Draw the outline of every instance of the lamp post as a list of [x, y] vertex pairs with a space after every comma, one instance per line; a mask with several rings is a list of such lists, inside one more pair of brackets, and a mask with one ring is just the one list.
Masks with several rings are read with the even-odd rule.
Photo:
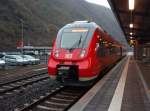
[[19, 20], [21, 23], [21, 53], [23, 56], [23, 52], [24, 40], [24, 21], [23, 20], [19, 18]]

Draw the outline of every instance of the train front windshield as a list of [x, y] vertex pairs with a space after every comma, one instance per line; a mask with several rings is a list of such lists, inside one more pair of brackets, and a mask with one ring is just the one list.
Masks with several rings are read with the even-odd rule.
[[83, 48], [85, 40], [87, 39], [88, 31], [88, 29], [66, 29], [62, 32], [61, 37], [60, 47], [66, 49], [72, 49], [79, 48]]

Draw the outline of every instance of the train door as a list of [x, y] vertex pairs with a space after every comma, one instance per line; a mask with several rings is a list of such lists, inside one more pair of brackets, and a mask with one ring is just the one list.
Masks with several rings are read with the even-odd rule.
[[105, 67], [104, 64], [104, 59], [103, 59], [105, 54], [104, 53], [104, 48], [103, 41], [104, 41], [103, 37], [104, 35], [103, 34], [99, 29], [98, 32], [97, 36], [99, 36], [98, 39], [98, 44], [99, 46], [97, 50], [97, 56], [98, 60], [99, 64], [98, 62], [99, 66], [100, 71], [101, 70]]

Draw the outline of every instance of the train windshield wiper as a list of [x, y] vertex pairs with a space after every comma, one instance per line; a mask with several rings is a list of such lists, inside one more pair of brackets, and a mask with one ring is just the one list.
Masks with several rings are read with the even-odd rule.
[[78, 41], [78, 49], [81, 43], [82, 34], [81, 33], [80, 38]]
[[81, 43], [82, 35], [81, 33], [79, 40], [78, 40], [73, 44], [71, 48], [67, 48], [70, 50], [72, 50], [76, 48], [80, 48], [79, 47]]

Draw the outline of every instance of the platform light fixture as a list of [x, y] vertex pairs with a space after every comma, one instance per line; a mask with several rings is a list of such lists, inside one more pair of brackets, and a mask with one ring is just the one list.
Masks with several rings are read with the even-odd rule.
[[133, 28], [133, 24], [131, 22], [129, 25], [130, 28]]
[[129, 0], [129, 10], [134, 10], [135, 0]]
[[131, 37], [130, 35], [130, 39], [133, 39], [132, 35]]
[[131, 33], [130, 31], [130, 35], [133, 35], [132, 31]]

